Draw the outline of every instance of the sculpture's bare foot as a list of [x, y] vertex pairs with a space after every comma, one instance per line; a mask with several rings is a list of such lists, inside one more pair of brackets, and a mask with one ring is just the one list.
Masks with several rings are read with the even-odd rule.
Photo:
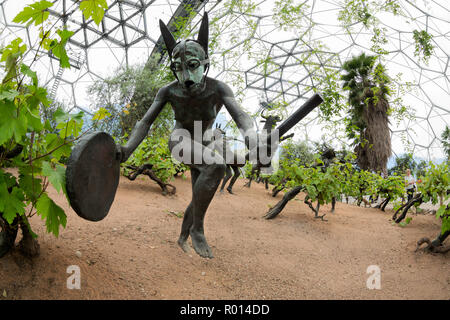
[[213, 256], [212, 251], [207, 243], [206, 239], [204, 235], [198, 232], [193, 232], [192, 230], [190, 233], [192, 241], [192, 246], [193, 244], [194, 249], [201, 257], [206, 258], [213, 258]]
[[188, 239], [183, 239], [180, 237], [177, 242], [178, 244], [185, 253], [190, 253], [191, 249], [188, 244], [186, 240]]

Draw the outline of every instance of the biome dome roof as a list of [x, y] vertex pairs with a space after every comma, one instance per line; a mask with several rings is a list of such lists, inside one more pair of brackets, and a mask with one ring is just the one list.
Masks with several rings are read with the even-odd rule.
[[[245, 110], [255, 113], [261, 110], [259, 102], [284, 103], [284, 113], [288, 114], [298, 107], [317, 90], [323, 92], [332, 83], [340, 87], [339, 77], [341, 66], [348, 59], [363, 52], [370, 54], [382, 53], [380, 60], [385, 66], [394, 84], [394, 92], [391, 97], [391, 106], [400, 110], [399, 97], [407, 108], [407, 115], [399, 120], [391, 119], [392, 144], [394, 153], [413, 152], [415, 156], [432, 160], [444, 157], [440, 138], [445, 126], [450, 124], [450, 57], [450, 13], [446, 0], [357, 1], [317, 0], [302, 1], [254, 0], [224, 0], [220, 1], [194, 0], [125, 0], [107, 1], [109, 7], [101, 24], [97, 26], [93, 21], [85, 21], [80, 11], [75, 9], [78, 2], [70, 0], [57, 0], [50, 9], [51, 17], [62, 17], [68, 29], [75, 32], [67, 45], [72, 69], [59, 69], [59, 62], [47, 54], [42, 56], [35, 67], [49, 90], [51, 96], [69, 106], [91, 112], [92, 108], [85, 89], [96, 80], [109, 76], [120, 66], [144, 63], [152, 53], [162, 52], [158, 19], [169, 25], [179, 17], [191, 17], [189, 28], [195, 35], [203, 12], [208, 12], [210, 23], [210, 45], [212, 65], [209, 75], [225, 81], [233, 87]], [[296, 139], [340, 141], [345, 142], [341, 119], [346, 116], [345, 111], [333, 116], [330, 122], [324, 122], [320, 110], [315, 110], [296, 127]], [[34, 1], [2, 0], [0, 4], [1, 43], [20, 37], [30, 45], [30, 37], [36, 30], [28, 29], [11, 22], [24, 5]], [[428, 58], [416, 50], [418, 42], [414, 38], [422, 31], [431, 36], [430, 40], [433, 50]]]

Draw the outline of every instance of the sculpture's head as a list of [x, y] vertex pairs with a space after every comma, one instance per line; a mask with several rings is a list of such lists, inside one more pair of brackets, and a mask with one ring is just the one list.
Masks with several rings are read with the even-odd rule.
[[208, 18], [206, 12], [203, 17], [202, 22], [197, 40], [183, 40], [176, 43], [173, 36], [164, 23], [160, 19], [160, 27], [163, 38], [168, 51], [169, 57], [171, 61], [170, 67], [183, 89], [192, 94], [197, 94], [203, 91], [205, 87], [205, 79], [209, 69], [208, 48]]

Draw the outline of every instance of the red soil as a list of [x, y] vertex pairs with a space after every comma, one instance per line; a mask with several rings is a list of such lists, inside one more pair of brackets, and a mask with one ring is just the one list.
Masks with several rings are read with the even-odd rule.
[[[8, 299], [427, 299], [450, 299], [450, 254], [443, 255], [414, 252], [417, 240], [425, 236], [434, 238], [439, 233], [439, 223], [433, 215], [414, 215], [410, 224], [405, 227], [392, 225], [390, 219], [393, 213], [338, 203], [335, 214], [327, 213], [328, 223], [314, 219], [311, 210], [301, 201], [291, 201], [280, 215], [272, 221], [261, 218], [283, 195], [272, 198], [262, 185], [255, 184], [249, 189], [243, 187], [244, 180], [239, 179], [234, 187], [236, 195], [218, 193], [209, 208], [205, 224], [206, 236], [215, 254], [215, 259], [202, 259], [194, 253], [185, 254], [176, 243], [182, 220], [177, 214], [184, 211], [191, 198], [190, 179], [177, 178], [173, 183], [177, 189], [177, 196], [164, 197], [155, 183], [146, 178], [131, 182], [122, 177], [115, 200], [108, 216], [102, 221], [93, 223], [79, 218], [68, 206], [64, 196], [51, 190], [51, 195], [67, 212], [67, 228], [62, 230], [59, 239], [46, 233], [44, 222], [38, 217], [33, 217], [31, 222], [38, 237], [42, 254], [33, 260], [25, 259], [15, 250], [0, 259], [0, 300], [5, 292]], [[381, 290], [370, 290], [365, 286], [369, 276], [366, 272], [369, 265], [378, 265], [381, 270]], [[69, 275], [66, 271], [69, 265], [78, 265], [81, 270], [81, 290], [69, 290], [66, 285]], [[329, 211], [330, 206], [323, 206], [320, 213]]]

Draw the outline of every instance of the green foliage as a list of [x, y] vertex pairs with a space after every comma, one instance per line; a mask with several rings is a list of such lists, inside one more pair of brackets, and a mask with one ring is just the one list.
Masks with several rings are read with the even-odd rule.
[[[98, 120], [96, 128], [109, 133], [114, 136], [124, 139], [130, 134], [137, 121], [143, 118], [148, 109], [152, 104], [157, 93], [160, 88], [174, 80], [174, 76], [167, 68], [163, 68], [158, 62], [158, 57], [154, 57], [145, 64], [120, 69], [115, 72], [115, 76], [96, 82], [87, 90], [98, 109], [97, 115], [93, 120]], [[145, 164], [153, 164], [153, 171], [159, 179], [166, 183], [170, 181], [176, 172], [184, 172], [188, 167], [178, 162], [172, 157], [168, 148], [168, 142], [171, 131], [174, 125], [174, 115], [171, 107], [166, 105], [151, 126], [148, 136], [138, 147], [123, 167], [123, 173], [127, 175], [131, 172], [125, 165], [132, 165], [138, 167]]]
[[85, 19], [87, 20], [91, 17], [98, 26], [102, 20], [106, 9], [108, 8], [106, 0], [83, 0], [80, 4], [80, 10], [82, 10]]
[[[367, 123], [363, 120], [363, 111], [371, 105], [377, 104], [380, 99], [387, 100], [390, 93], [389, 88], [387, 85], [390, 81], [385, 71], [384, 67], [380, 64], [376, 64], [377, 56], [369, 56], [363, 53], [345, 62], [342, 67], [345, 72], [341, 77], [343, 84], [342, 86], [345, 91], [349, 91], [348, 96], [348, 101], [351, 107], [350, 112], [350, 121], [347, 130], [349, 139], [354, 139], [367, 127]], [[359, 131], [355, 133], [355, 129]]]
[[391, 168], [388, 170], [388, 174], [391, 175], [395, 173], [400, 175], [405, 173], [406, 169], [410, 169], [412, 173], [416, 170], [417, 166], [417, 164], [413, 157], [413, 154], [409, 153], [407, 153], [395, 158], [395, 165]]
[[370, 12], [365, 0], [348, 0], [344, 2], [343, 9], [339, 12], [338, 16], [338, 20], [342, 22], [343, 24], [348, 26], [354, 23], [359, 22], [363, 22], [364, 26], [368, 27], [370, 23], [373, 23], [374, 16]]
[[316, 202], [321, 205], [330, 203], [334, 197], [339, 197], [341, 194], [344, 186], [346, 166], [340, 163], [334, 163], [326, 168], [319, 166], [323, 164], [320, 159], [316, 159], [318, 167], [306, 167], [302, 165], [297, 165], [292, 162], [290, 166], [284, 165], [283, 168], [285, 176], [288, 180], [286, 187], [304, 186], [304, 191], [310, 199], [311, 203]]
[[53, 200], [49, 198], [47, 194], [43, 194], [36, 202], [36, 209], [38, 213], [41, 217], [46, 223], [47, 233], [53, 233], [57, 238], [59, 234], [59, 227], [61, 226], [65, 228], [67, 219], [66, 220], [66, 215], [63, 209], [56, 204]]
[[[280, 157], [280, 166], [276, 173], [270, 177], [270, 182], [278, 186], [283, 181], [288, 181], [286, 186], [290, 188], [303, 185], [303, 190], [307, 195], [311, 202], [322, 204], [330, 203], [333, 197], [339, 198], [343, 195], [355, 198], [359, 200], [368, 195], [390, 198], [395, 210], [401, 205], [401, 201], [406, 193], [406, 183], [404, 175], [394, 174], [384, 178], [377, 174], [364, 170], [357, 170], [352, 163], [356, 156], [352, 153], [347, 153], [344, 161], [333, 163], [327, 167], [323, 167], [324, 163], [317, 157], [315, 158], [316, 164], [310, 167], [304, 167], [300, 158], [290, 157]], [[435, 216], [442, 221], [442, 234], [450, 230], [450, 206], [444, 203], [450, 199], [450, 169], [448, 163], [436, 164], [430, 162], [428, 165], [423, 165], [424, 174], [420, 176], [422, 182], [417, 184], [418, 190], [423, 196], [423, 202], [429, 202], [440, 205]], [[407, 155], [399, 161], [399, 165], [412, 159], [412, 155]], [[411, 222], [411, 217], [400, 225], [404, 227]]]
[[43, 162], [42, 165], [42, 175], [48, 178], [49, 182], [53, 185], [57, 192], [60, 192], [62, 189], [66, 195], [65, 184], [65, 169], [63, 165], [57, 164], [53, 165], [49, 162]]
[[418, 178], [426, 175], [426, 172], [428, 168], [428, 162], [424, 161], [426, 160], [421, 160], [417, 165], [414, 172], [415, 177], [417, 177]]
[[443, 148], [444, 148], [444, 152], [445, 152], [447, 156], [447, 160], [450, 161], [450, 129], [447, 125], [446, 127], [442, 133], [441, 135]]
[[443, 233], [450, 230], [450, 206], [443, 203], [450, 198], [450, 170], [448, 162], [437, 165], [431, 162], [430, 162], [428, 170], [426, 172], [425, 176], [421, 177], [422, 182], [418, 184], [418, 191], [422, 193], [424, 203], [425, 202], [431, 201], [432, 204], [439, 204], [439, 209], [437, 210], [436, 217], [442, 220], [441, 232]]
[[269, 177], [269, 183], [274, 185], [276, 186], [280, 185], [283, 180], [285, 177], [285, 173], [282, 169], [278, 169], [276, 172]]
[[409, 217], [405, 219], [405, 221], [400, 222], [399, 225], [403, 227], [404, 227], [409, 224], [412, 220], [412, 219], [413, 218]]
[[418, 186], [418, 191], [423, 193], [424, 199], [423, 197], [424, 202], [430, 201], [434, 204], [438, 204], [443, 205], [444, 199], [446, 195], [448, 190], [450, 190], [450, 171], [448, 163], [444, 163], [437, 165], [431, 162], [430, 161], [429, 167], [424, 177], [421, 177], [422, 182]]
[[[247, 161], [243, 168], [242, 168], [244, 173], [244, 177], [246, 178], [250, 178], [251, 177], [252, 169], [252, 165], [251, 163]], [[257, 177], [252, 177], [255, 178]]]
[[[110, 114], [107, 118], [99, 120], [97, 129], [107, 132], [114, 136], [122, 136], [130, 133], [136, 122], [143, 117], [153, 102], [155, 96], [160, 88], [174, 80], [174, 76], [167, 68], [163, 68], [158, 62], [158, 57], [155, 57], [146, 64], [120, 68], [114, 72], [114, 76], [96, 82], [88, 88], [88, 93], [97, 110], [102, 110], [101, 114]], [[158, 116], [152, 126], [152, 134], [161, 135], [165, 136], [169, 134], [173, 126], [174, 117], [172, 108], [166, 106]]]
[[344, 172], [345, 178], [345, 182], [343, 185], [343, 194], [354, 198], [360, 201], [364, 196], [369, 195], [376, 195], [378, 190], [378, 184], [381, 178], [379, 175], [363, 170], [353, 170], [350, 163], [346, 163], [347, 168]]
[[306, 10], [310, 8], [307, 1], [303, 1], [297, 4], [292, 0], [277, 0], [275, 2], [274, 13], [273, 18], [276, 25], [286, 31], [287, 30], [293, 28], [297, 29], [304, 27], [303, 23], [307, 15]]
[[357, 154], [358, 164], [362, 169], [385, 172], [388, 159], [391, 154], [390, 134], [388, 124], [389, 110], [390, 80], [383, 65], [377, 62], [378, 56], [369, 56], [363, 53], [345, 62], [342, 67], [344, 72], [340, 79], [343, 80], [343, 90], [348, 91], [349, 117], [345, 120], [347, 137], [351, 140]]
[[371, 50], [379, 54], [385, 54], [389, 53], [382, 46], [387, 43], [386, 34], [387, 29], [383, 27], [380, 27], [381, 22], [376, 18], [376, 14], [380, 12], [390, 13], [394, 15], [398, 15], [401, 14], [401, 9], [398, 1], [392, 0], [385, 1], [383, 0], [344, 0], [342, 8], [338, 14], [338, 19], [347, 30], [352, 33], [352, 27], [361, 22], [365, 28], [371, 31], [372, 35], [371, 41], [372, 43]]
[[341, 113], [346, 107], [345, 98], [340, 89], [340, 80], [339, 71], [324, 67], [323, 70], [325, 75], [317, 74], [317, 76], [313, 75], [313, 78], [316, 79], [319, 84], [315, 90], [316, 92], [320, 92], [324, 100], [319, 106], [321, 120], [322, 119], [325, 121], [330, 122], [333, 117], [338, 117]]
[[295, 162], [299, 165], [309, 166], [314, 162], [315, 158], [313, 149], [306, 141], [296, 142], [290, 140], [285, 142], [284, 142], [281, 148], [280, 160], [287, 160], [288, 163], [292, 163]]
[[22, 24], [26, 23], [27, 27], [33, 23], [37, 26], [41, 24], [48, 19], [49, 14], [50, 13], [46, 10], [54, 4], [48, 1], [42, 0], [43, 1], [36, 2], [30, 5], [25, 7], [13, 20], [13, 22]]
[[404, 176], [392, 175], [385, 178], [379, 178], [377, 185], [377, 194], [385, 198], [390, 197], [391, 201], [394, 201], [399, 198], [403, 197], [406, 191], [405, 179]]
[[[51, 52], [60, 62], [60, 67], [70, 67], [65, 45], [73, 33], [65, 29], [47, 28], [49, 15], [48, 9], [54, 4], [45, 0], [29, 4], [12, 20], [16, 23], [39, 26], [39, 39], [30, 39], [38, 44], [38, 48], [28, 48], [20, 38], [15, 39], [0, 50], [0, 74], [4, 75], [0, 87], [0, 106], [2, 113], [0, 120], [0, 213], [10, 225], [18, 217], [21, 222], [26, 224], [32, 233], [28, 219], [36, 214], [45, 220], [48, 232], [58, 236], [60, 226], [66, 227], [66, 214], [48, 195], [47, 188], [50, 182], [58, 192], [62, 192], [67, 196], [65, 188], [65, 168], [61, 162], [62, 158], [66, 158], [70, 155], [72, 143], [82, 135], [81, 130], [83, 125], [82, 114], [68, 114], [60, 108], [55, 109], [47, 97], [47, 90], [39, 84], [38, 76], [32, 69], [33, 65], [38, 59], [43, 49]], [[5, 170], [10, 167], [18, 168], [18, 175], [13, 175]], [[34, 51], [34, 58], [25, 62], [24, 57], [30, 51]], [[51, 38], [58, 35], [59, 40]]]
[[183, 172], [187, 170], [187, 166], [179, 162], [173, 158], [168, 148], [168, 141], [169, 137], [167, 136], [150, 135], [142, 142], [123, 166], [124, 174], [128, 175], [131, 171], [125, 166], [130, 165], [139, 167], [144, 164], [149, 164], [153, 165], [152, 170], [159, 179], [166, 183], [173, 179], [174, 175], [178, 172]]
[[16, 185], [15, 177], [8, 173], [0, 171], [0, 210], [3, 214], [3, 218], [10, 224], [11, 224], [17, 215], [23, 215], [25, 211], [24, 195], [22, 190], [14, 185]]
[[58, 58], [60, 62], [60, 66], [63, 68], [70, 68], [69, 59], [69, 58], [65, 49], [65, 46], [70, 37], [74, 34], [72, 31], [70, 31], [63, 29], [65, 30], [57, 30], [57, 34], [60, 38], [60, 41], [52, 40], [50, 43], [49, 49], [53, 54], [56, 58]]

